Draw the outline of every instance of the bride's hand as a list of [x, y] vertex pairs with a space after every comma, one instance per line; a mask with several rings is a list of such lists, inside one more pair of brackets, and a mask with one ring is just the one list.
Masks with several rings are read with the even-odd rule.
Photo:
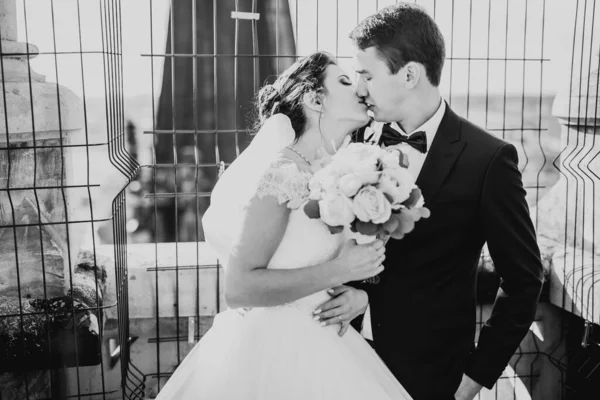
[[391, 235], [383, 234], [379, 235], [378, 234], [377, 238], [383, 241], [384, 245], [385, 246], [391, 237]]
[[384, 270], [382, 264], [385, 258], [385, 248], [383, 240], [377, 240], [372, 243], [358, 245], [355, 240], [348, 240], [342, 247], [336, 258], [332, 261], [338, 268], [343, 283], [351, 281], [358, 281], [366, 279], [379, 274]]

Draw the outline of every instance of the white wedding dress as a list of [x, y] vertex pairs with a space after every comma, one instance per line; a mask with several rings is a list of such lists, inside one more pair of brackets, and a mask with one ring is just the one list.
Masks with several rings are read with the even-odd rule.
[[[339, 325], [324, 327], [312, 318], [315, 307], [330, 298], [324, 290], [282, 306], [238, 310], [230, 309], [220, 313], [215, 317], [213, 326], [187, 356], [158, 395], [158, 400], [225, 399], [271, 400], [331, 400], [335, 399], [356, 400], [402, 400], [411, 398], [366, 341], [351, 326], [343, 337], [338, 336]], [[288, 269], [301, 268], [321, 263], [332, 258], [342, 243], [343, 235], [332, 235], [321, 221], [309, 219], [300, 208], [291, 211], [287, 228], [280, 244], [267, 268]], [[260, 178], [251, 182], [260, 195], [276, 195], [281, 202], [295, 201], [309, 177], [292, 162], [265, 163]], [[211, 207], [203, 219], [207, 240], [226, 260], [228, 247], [233, 236], [232, 229], [241, 208], [232, 207], [231, 197], [220, 197], [217, 186], [212, 197]], [[247, 168], [237, 169], [238, 174], [248, 178], [248, 164], [243, 165]], [[221, 179], [224, 187], [237, 180], [226, 180], [227, 172]], [[228, 207], [216, 205], [215, 200], [229, 201]], [[220, 211], [228, 209], [227, 216]]]

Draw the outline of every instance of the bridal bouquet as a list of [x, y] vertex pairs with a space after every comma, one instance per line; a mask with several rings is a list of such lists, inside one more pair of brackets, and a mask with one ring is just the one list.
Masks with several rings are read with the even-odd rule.
[[423, 206], [424, 202], [420, 189], [415, 185], [415, 180], [407, 170], [406, 156], [399, 150], [383, 149], [375, 145], [363, 143], [352, 143], [342, 148], [317, 170], [309, 182], [310, 197], [304, 207], [304, 211], [308, 217], [322, 220], [332, 233], [339, 233], [346, 229], [350, 229], [350, 236], [356, 239], [358, 243], [368, 243], [375, 240], [378, 236], [390, 236], [398, 240], [413, 230], [416, 222], [431, 215], [429, 210]]

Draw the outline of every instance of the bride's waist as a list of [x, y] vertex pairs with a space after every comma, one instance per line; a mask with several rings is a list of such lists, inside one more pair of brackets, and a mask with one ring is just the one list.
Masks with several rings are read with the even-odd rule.
[[241, 313], [247, 312], [251, 310], [259, 310], [257, 309], [265, 310], [287, 308], [293, 308], [298, 309], [307, 313], [312, 314], [316, 309], [319, 305], [331, 298], [325, 290], [324, 290], [296, 300], [291, 302], [276, 306], [266, 307], [242, 308], [236, 310]]
[[324, 289], [323, 291], [318, 292], [286, 304], [277, 307], [292, 307], [301, 309], [311, 313], [321, 304], [331, 298]]

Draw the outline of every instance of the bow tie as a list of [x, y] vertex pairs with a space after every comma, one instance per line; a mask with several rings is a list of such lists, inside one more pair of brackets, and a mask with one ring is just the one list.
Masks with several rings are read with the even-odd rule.
[[427, 153], [427, 138], [425, 132], [423, 131], [414, 132], [414, 133], [407, 137], [403, 135], [388, 124], [384, 124], [382, 129], [382, 133], [380, 143], [387, 147], [396, 145], [400, 143], [405, 143], [411, 146], [421, 153]]

